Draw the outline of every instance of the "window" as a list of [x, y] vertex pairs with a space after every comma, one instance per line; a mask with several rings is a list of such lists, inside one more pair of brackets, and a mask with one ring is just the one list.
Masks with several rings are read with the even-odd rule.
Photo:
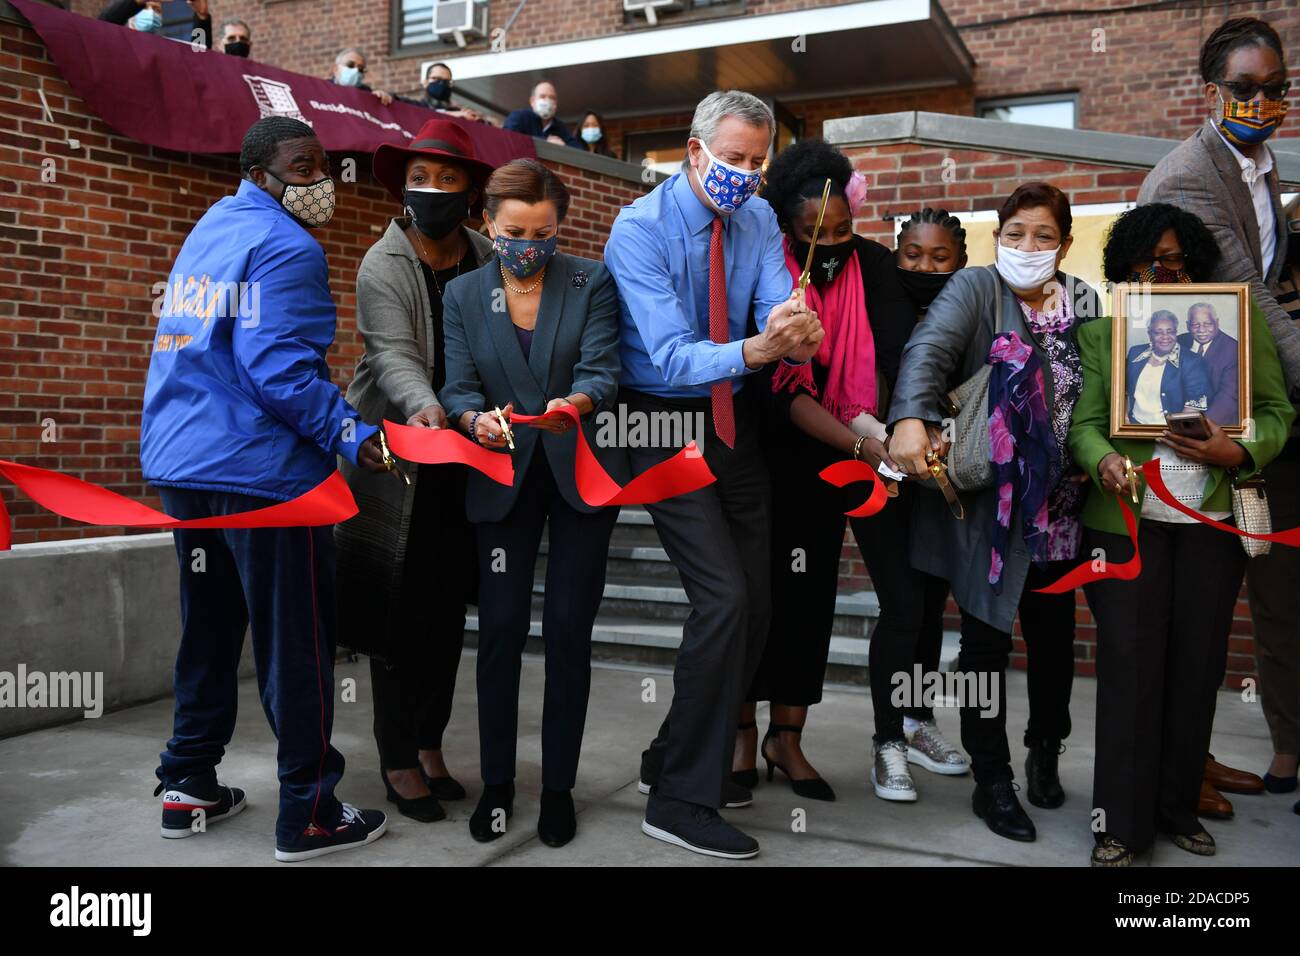
[[682, 160], [686, 158], [686, 142], [690, 135], [689, 128], [625, 133], [623, 139], [624, 159], [639, 166], [647, 159], [650, 167], [668, 175], [678, 172]]
[[1076, 128], [1077, 94], [1053, 94], [1051, 95], [1022, 97], [985, 101], [978, 105], [977, 115], [983, 118], [1042, 126], [1071, 129]]
[[395, 30], [396, 47], [401, 48], [430, 44], [438, 39], [433, 32], [433, 8], [436, 0], [401, 0], [400, 4], [394, 4], [394, 10], [398, 20]]

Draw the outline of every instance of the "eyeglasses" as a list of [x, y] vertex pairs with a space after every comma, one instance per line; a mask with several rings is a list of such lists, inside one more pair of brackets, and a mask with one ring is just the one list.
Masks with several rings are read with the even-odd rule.
[[1252, 81], [1240, 82], [1221, 80], [1216, 84], [1229, 90], [1235, 100], [1245, 102], [1253, 100], [1259, 91], [1263, 90], [1266, 98], [1273, 100], [1280, 100], [1286, 97], [1292, 84], [1288, 81], [1260, 84]]
[[1172, 271], [1181, 270], [1185, 264], [1186, 258], [1183, 253], [1171, 253], [1137, 261], [1134, 263], [1137, 272], [1142, 272], [1151, 268], [1153, 264], [1158, 264], [1165, 269]]

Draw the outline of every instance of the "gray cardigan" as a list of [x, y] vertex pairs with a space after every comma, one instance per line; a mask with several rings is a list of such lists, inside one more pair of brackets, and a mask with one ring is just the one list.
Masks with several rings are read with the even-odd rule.
[[[1050, 362], [1030, 334], [1017, 298], [989, 266], [964, 268], [953, 276], [917, 325], [903, 351], [901, 365], [887, 420], [891, 429], [901, 419], [912, 418], [939, 423], [946, 415], [941, 402], [948, 391], [974, 375], [983, 366], [995, 333], [996, 310], [1001, 310], [1001, 330], [1014, 332], [1037, 353], [1043, 365], [1047, 407], [1055, 405]], [[1019, 504], [1011, 516], [1010, 552], [1004, 556], [1002, 595], [996, 594], [988, 582], [991, 554], [990, 527], [996, 511], [995, 489], [960, 494], [966, 518], [954, 518], [941, 494], [927, 481], [914, 499], [911, 531], [911, 562], [914, 568], [948, 580], [960, 609], [993, 626], [1010, 633], [1030, 563], [1022, 534]], [[1058, 272], [1056, 279], [1071, 297], [1080, 321], [1100, 316], [1101, 303], [1093, 288], [1079, 280]]]
[[[346, 396], [367, 423], [379, 424], [386, 418], [404, 425], [412, 413], [437, 402], [432, 383], [435, 354], [428, 292], [417, 255], [402, 230], [410, 219], [393, 219], [383, 236], [366, 252], [357, 276], [357, 324], [365, 348]], [[360, 513], [336, 527], [339, 592], [339, 643], [361, 651], [386, 657], [392, 617], [399, 605], [409, 526], [420, 466], [401, 462], [412, 481], [409, 486], [387, 473], [365, 471], [340, 458], [339, 465], [358, 505]], [[491, 256], [491, 240], [461, 225], [477, 266]]]
[[[619, 297], [612, 275], [601, 262], [557, 252], [546, 267], [529, 358], [525, 358], [504, 301], [501, 272], [494, 256], [484, 268], [450, 281], [443, 300], [447, 382], [438, 395], [452, 422], [468, 411], [481, 411], [513, 403], [516, 414], [541, 414], [549, 400], [581, 391], [592, 399], [596, 409], [581, 422], [590, 447], [614, 480], [625, 483], [628, 465], [624, 448], [599, 448], [595, 439], [595, 417], [614, 405], [621, 366], [619, 351]], [[575, 484], [574, 471], [577, 433], [573, 428], [558, 434], [524, 426], [514, 429], [514, 486], [506, 487], [476, 471], [469, 473], [465, 509], [470, 522], [501, 521], [511, 512], [531, 460], [539, 448], [543, 450], [561, 495], [573, 509], [589, 513], [598, 510], [582, 501]]]

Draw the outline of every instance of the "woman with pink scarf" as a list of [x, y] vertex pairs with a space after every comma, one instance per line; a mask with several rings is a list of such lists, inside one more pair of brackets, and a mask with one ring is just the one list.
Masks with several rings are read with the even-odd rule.
[[[756, 750], [762, 753], [769, 781], [779, 768], [799, 795], [810, 799], [835, 800], [834, 792], [804, 755], [800, 739], [810, 706], [820, 701], [832, 630], [846, 517], [862, 485], [840, 491], [820, 479], [819, 472], [828, 464], [854, 456], [876, 468], [885, 457], [883, 417], [888, 388], [897, 371], [903, 347], [916, 321], [914, 308], [900, 284], [892, 250], [852, 233], [852, 217], [867, 188], [846, 157], [820, 140], [802, 140], [785, 149], [768, 168], [763, 196], [772, 206], [785, 237], [786, 266], [795, 282], [804, 269], [826, 179], [832, 180], [830, 198], [817, 239], [806, 297], [827, 331], [818, 353], [805, 365], [774, 364], [763, 436], [773, 488], [772, 617], [764, 656], [739, 717], [733, 772], [735, 781], [751, 788], [757, 781]], [[871, 646], [871, 672], [887, 677], [893, 666], [877, 667], [877, 655], [893, 650], [905, 669], [910, 667], [921, 622], [921, 583], [897, 545], [906, 539], [906, 507], [894, 498], [879, 515], [851, 522], [882, 608]], [[770, 722], [760, 746], [754, 715], [758, 700], [771, 701]], [[872, 691], [877, 707], [891, 708], [888, 683]], [[902, 740], [902, 709], [898, 708], [898, 740]], [[900, 770], [907, 774], [905, 742]]]

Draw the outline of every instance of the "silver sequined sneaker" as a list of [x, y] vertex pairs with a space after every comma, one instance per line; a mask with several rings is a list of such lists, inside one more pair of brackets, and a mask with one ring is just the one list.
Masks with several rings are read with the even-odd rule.
[[871, 780], [876, 796], [886, 800], [904, 802], [913, 802], [917, 800], [917, 793], [908, 768], [907, 747], [903, 741], [890, 741], [883, 744], [873, 744], [873, 766], [871, 774]]
[[932, 772], [945, 775], [964, 775], [970, 770], [969, 761], [961, 751], [946, 740], [933, 720], [922, 722], [915, 732], [907, 735], [907, 758], [909, 762], [919, 765]]

